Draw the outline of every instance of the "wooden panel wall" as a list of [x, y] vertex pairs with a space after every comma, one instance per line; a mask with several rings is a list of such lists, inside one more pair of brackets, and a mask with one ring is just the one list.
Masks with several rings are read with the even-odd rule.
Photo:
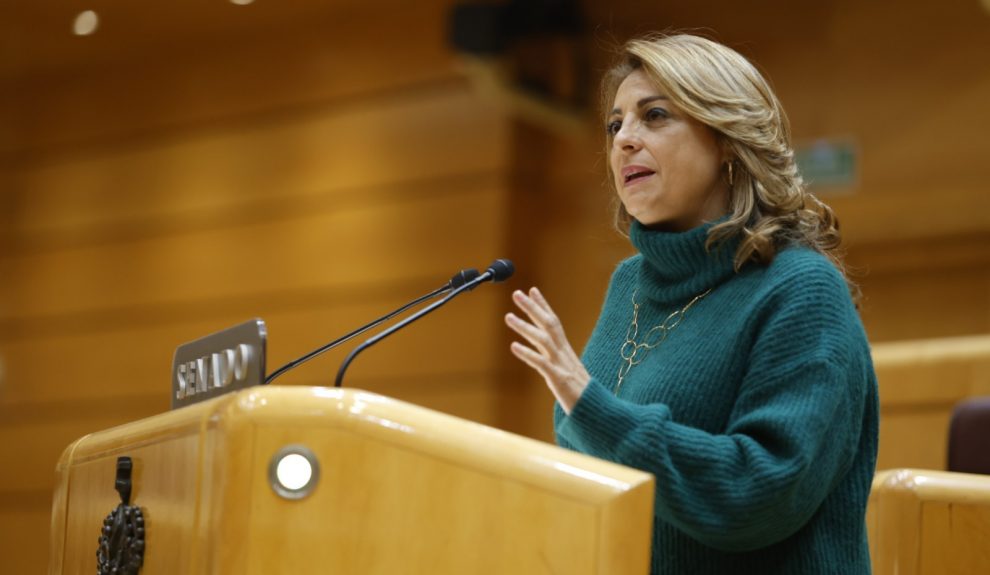
[[[257, 38], [230, 38], [231, 45], [146, 51], [52, 76], [22, 78], [17, 93], [5, 92], [4, 105], [16, 118], [0, 144], [0, 172], [3, 183], [0, 235], [0, 466], [0, 549], [5, 573], [43, 573], [55, 461], [74, 437], [168, 410], [171, 358], [176, 345], [258, 315], [268, 322], [268, 370], [444, 283], [459, 268], [484, 266], [506, 249], [508, 126], [502, 114], [458, 76], [445, 42], [446, 1], [394, 6], [380, 15], [373, 6], [352, 9], [327, 29], [328, 18]], [[509, 299], [505, 286], [484, 287], [365, 354], [352, 366], [347, 383], [489, 424], [497, 424], [496, 384], [506, 356], [500, 317]], [[281, 378], [279, 384], [330, 385], [347, 345]], [[376, 23], [373, 31], [354, 22]]]

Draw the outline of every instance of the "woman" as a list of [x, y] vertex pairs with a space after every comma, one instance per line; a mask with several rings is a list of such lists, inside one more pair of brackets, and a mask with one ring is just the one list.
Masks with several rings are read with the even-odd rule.
[[552, 309], [537, 289], [512, 294], [527, 319], [508, 314], [505, 322], [531, 345], [512, 343], [511, 352], [542, 375], [556, 399], [555, 430], [560, 445], [650, 472], [656, 476], [652, 573], [868, 573], [870, 569], [864, 515], [876, 459], [878, 414], [877, 391], [867, 340], [836, 253], [840, 238], [832, 211], [806, 192], [795, 165], [785, 115], [768, 84], [748, 61], [729, 48], [696, 36], [676, 35], [633, 40], [603, 82], [609, 173], [621, 204], [618, 215], [639, 254], [620, 263], [611, 280], [600, 318], [580, 360], [573, 351]]

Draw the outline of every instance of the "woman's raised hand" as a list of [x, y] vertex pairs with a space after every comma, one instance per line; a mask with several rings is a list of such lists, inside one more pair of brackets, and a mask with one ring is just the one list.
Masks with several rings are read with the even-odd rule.
[[590, 375], [569, 343], [558, 318], [537, 288], [529, 289], [529, 295], [517, 289], [512, 295], [513, 301], [528, 317], [528, 322], [512, 313], [508, 313], [505, 318], [507, 325], [524, 338], [533, 347], [528, 347], [518, 342], [513, 342], [510, 347], [513, 354], [535, 370], [544, 378], [548, 386], [565, 412], [569, 414], [577, 402], [590, 380]]

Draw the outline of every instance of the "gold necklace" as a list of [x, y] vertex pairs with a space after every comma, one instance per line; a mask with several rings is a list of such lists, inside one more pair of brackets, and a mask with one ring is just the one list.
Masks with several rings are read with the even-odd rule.
[[639, 305], [636, 301], [636, 289], [632, 295], [633, 311], [633, 320], [627, 329], [626, 338], [620, 349], [620, 355], [625, 362], [618, 369], [618, 381], [614, 393], [617, 397], [625, 377], [634, 366], [642, 362], [652, 349], [660, 345], [667, 337], [670, 331], [679, 325], [687, 311], [696, 303], [711, 292], [713, 288], [709, 289], [693, 298], [690, 302], [681, 309], [673, 312], [660, 323], [647, 332], [639, 344], [635, 340], [638, 334], [638, 313]]

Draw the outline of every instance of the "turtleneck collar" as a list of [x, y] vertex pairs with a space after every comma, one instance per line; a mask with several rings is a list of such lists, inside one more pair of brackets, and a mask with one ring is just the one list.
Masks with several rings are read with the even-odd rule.
[[648, 230], [635, 220], [631, 224], [629, 237], [632, 243], [643, 256], [638, 281], [638, 292], [662, 305], [675, 304], [688, 300], [722, 283], [734, 273], [733, 260], [739, 239], [732, 239], [713, 249], [710, 253], [705, 250], [708, 231], [727, 216], [714, 222], [708, 222], [684, 232], [669, 232]]

